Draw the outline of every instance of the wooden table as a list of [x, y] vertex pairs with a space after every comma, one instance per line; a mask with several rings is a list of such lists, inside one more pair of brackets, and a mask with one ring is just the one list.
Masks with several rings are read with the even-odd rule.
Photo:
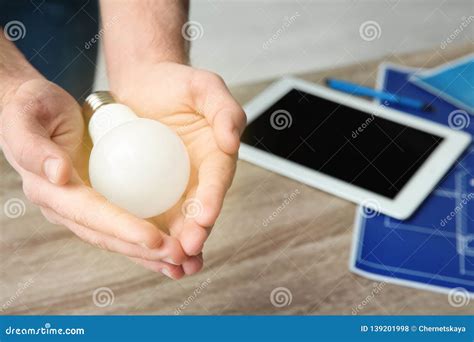
[[[24, 215], [13, 219], [1, 214], [0, 247], [0, 310], [9, 314], [271, 314], [351, 314], [353, 309], [363, 303], [360, 314], [474, 314], [474, 301], [458, 309], [450, 306], [446, 295], [388, 284], [380, 284], [348, 272], [348, 264], [355, 206], [346, 201], [244, 162], [240, 161], [234, 183], [227, 197], [223, 211], [204, 250], [205, 268], [200, 274], [177, 281], [172, 281], [135, 265], [122, 256], [104, 252], [83, 243], [65, 228], [49, 224], [40, 214], [39, 210], [26, 201], [21, 190], [21, 181], [2, 156], [1, 161], [1, 204], [15, 197], [26, 203]], [[473, 51], [472, 46], [459, 46], [446, 49], [399, 56], [388, 56], [385, 60], [412, 66], [432, 67]], [[381, 59], [342, 68], [297, 76], [319, 83], [327, 76], [339, 77], [368, 85], [374, 85], [377, 67]], [[243, 104], [267, 86], [269, 81], [233, 88], [233, 94]], [[281, 307], [272, 304], [270, 298], [272, 291], [280, 286], [288, 289], [291, 302]], [[290, 195], [292, 199], [268, 225], [263, 223]], [[104, 296], [98, 296], [95, 305], [92, 297], [95, 291]], [[377, 295], [372, 296], [374, 286], [378, 287]]]

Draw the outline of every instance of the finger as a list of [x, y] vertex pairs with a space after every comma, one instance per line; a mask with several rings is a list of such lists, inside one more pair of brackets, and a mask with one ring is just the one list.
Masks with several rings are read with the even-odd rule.
[[99, 232], [90, 229], [62, 217], [52, 210], [48, 208], [42, 207], [41, 211], [48, 220], [54, 224], [58, 224], [66, 226], [69, 229], [82, 240], [94, 246], [104, 250], [124, 255], [129, 257], [133, 257], [153, 261], [163, 261], [164, 264], [167, 264], [165, 258], [167, 257], [162, 250], [158, 249], [151, 250], [147, 248], [130, 243], [125, 242], [121, 240]]
[[209, 235], [210, 228], [201, 226], [192, 219], [186, 219], [184, 222], [182, 231], [181, 232], [179, 238], [182, 247], [185, 253], [189, 256], [196, 256], [200, 254], [203, 250], [204, 244], [207, 239]]
[[199, 167], [198, 178], [198, 185], [196, 190], [195, 199], [201, 204], [202, 208], [201, 212], [193, 218], [200, 226], [207, 227], [212, 227], [221, 211], [225, 195], [231, 185], [236, 169], [236, 156], [229, 155], [220, 151], [211, 154], [204, 159]]
[[173, 265], [168, 265], [158, 261], [153, 261], [145, 260], [137, 258], [129, 258], [133, 261], [154, 272], [160, 272], [170, 278], [176, 280], [181, 278], [184, 276], [184, 272], [182, 268], [176, 266], [170, 267]]
[[55, 184], [64, 184], [69, 181], [72, 173], [72, 161], [68, 154], [56, 144], [51, 139], [50, 133], [42, 126], [36, 115], [31, 108], [21, 103], [13, 103], [6, 106], [2, 114], [2, 128], [3, 142], [8, 145], [11, 154], [19, 166], [31, 172], [46, 178], [51, 182]]
[[182, 224], [177, 235], [184, 251], [189, 256], [196, 256], [201, 253], [204, 243], [208, 236], [207, 228], [204, 226], [200, 226], [195, 220], [195, 218], [201, 215], [204, 209], [201, 202], [196, 199], [196, 187], [188, 191], [184, 201], [181, 205]]
[[64, 218], [91, 229], [111, 236], [127, 242], [137, 244], [150, 249], [161, 249], [170, 259], [174, 264], [180, 264], [187, 258], [179, 243], [176, 239], [165, 234], [152, 224], [131, 214], [107, 201], [104, 197], [85, 185], [75, 183], [71, 183], [61, 186], [57, 186], [47, 182], [38, 177], [32, 177], [23, 183], [24, 192], [30, 200], [41, 206], [48, 207]]
[[222, 78], [215, 74], [205, 71], [197, 70], [193, 77], [191, 90], [194, 103], [197, 111], [205, 116], [212, 127], [218, 146], [226, 153], [233, 154], [237, 152], [240, 144], [240, 135], [244, 130], [246, 122], [246, 116], [242, 108], [232, 96], [225, 83]]
[[[185, 199], [183, 198], [177, 203], [168, 211], [157, 217], [149, 219], [154, 225], [158, 226], [161, 230], [169, 233], [169, 235], [174, 237], [179, 238], [179, 235], [182, 230], [184, 222], [183, 207], [182, 205]], [[195, 191], [195, 187], [193, 187], [188, 191]]]
[[[179, 238], [184, 226], [185, 218], [183, 214], [183, 200], [178, 203], [168, 212], [158, 218], [154, 218], [152, 222], [156, 222], [159, 226], [168, 228], [171, 236]], [[198, 254], [200, 255], [192, 256], [187, 258], [182, 265], [185, 274], [190, 275], [194, 274], [200, 271], [203, 266], [203, 262], [202, 253]], [[188, 190], [193, 196], [195, 195], [196, 187], [192, 187], [192, 188]], [[208, 235], [207, 230], [200, 228], [204, 234]], [[201, 242], [201, 238], [198, 237], [197, 240]]]
[[236, 162], [236, 157], [218, 151], [205, 158], [199, 167], [198, 184], [195, 194], [189, 192], [186, 200], [183, 204], [183, 211], [185, 218], [182, 230], [179, 239], [184, 250], [187, 255], [198, 255], [202, 250], [205, 242], [210, 232], [210, 228], [214, 225], [221, 210], [226, 192], [230, 186], [235, 172]]
[[191, 257], [183, 263], [182, 267], [185, 274], [187, 275], [191, 275], [197, 273], [202, 269], [203, 265], [203, 260], [202, 253], [198, 255]]

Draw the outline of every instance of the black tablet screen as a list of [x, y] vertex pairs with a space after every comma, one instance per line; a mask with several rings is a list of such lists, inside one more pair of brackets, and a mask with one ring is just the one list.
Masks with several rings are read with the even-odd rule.
[[364, 112], [297, 90], [293, 89], [250, 123], [243, 133], [242, 141], [247, 144], [313, 169], [330, 176], [339, 179], [389, 198], [394, 198], [434, 150], [442, 142], [443, 138]]

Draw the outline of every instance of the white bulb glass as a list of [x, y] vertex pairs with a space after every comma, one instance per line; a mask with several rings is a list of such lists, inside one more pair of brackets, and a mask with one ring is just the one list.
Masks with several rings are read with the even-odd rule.
[[148, 218], [161, 214], [175, 205], [186, 189], [190, 172], [190, 163], [186, 148], [178, 135], [164, 124], [154, 120], [138, 118], [129, 107], [116, 103], [101, 105], [94, 113], [89, 124], [89, 132], [94, 143], [89, 162], [89, 175], [92, 186], [112, 203], [125, 209], [137, 216], [143, 218]]

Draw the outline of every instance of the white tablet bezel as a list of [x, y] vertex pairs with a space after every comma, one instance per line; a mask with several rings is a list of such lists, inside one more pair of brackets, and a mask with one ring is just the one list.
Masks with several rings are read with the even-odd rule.
[[465, 132], [452, 130], [447, 127], [398, 111], [391, 109], [302, 80], [294, 78], [286, 77], [274, 83], [244, 106], [248, 123], [252, 121], [292, 89], [296, 89], [381, 117], [433, 134], [443, 137], [443, 141], [428, 158], [393, 200], [389, 198], [340, 180], [307, 167], [269, 153], [242, 142], [238, 156], [243, 160], [250, 162], [267, 169], [359, 204], [368, 205], [374, 209], [398, 219], [407, 219], [432, 190], [468, 145], [471, 140], [471, 136]]

